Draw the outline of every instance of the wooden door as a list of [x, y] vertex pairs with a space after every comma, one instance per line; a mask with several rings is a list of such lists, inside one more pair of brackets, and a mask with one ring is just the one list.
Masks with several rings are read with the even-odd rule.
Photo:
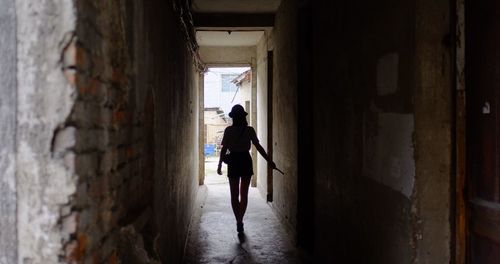
[[469, 222], [468, 243], [468, 263], [500, 264], [500, 107], [500, 0], [484, 0], [478, 1], [468, 0], [466, 4], [465, 16], [466, 24], [466, 44], [465, 48], [466, 56], [466, 82], [468, 103], [467, 110], [467, 173], [468, 177], [467, 192]]

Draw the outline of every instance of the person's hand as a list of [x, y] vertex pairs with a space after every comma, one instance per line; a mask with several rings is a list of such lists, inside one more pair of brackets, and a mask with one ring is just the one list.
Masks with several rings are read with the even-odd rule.
[[269, 165], [272, 169], [276, 169], [277, 168], [275, 163], [272, 161], [271, 162], [270, 160]]
[[218, 166], [217, 171], [218, 175], [222, 175], [222, 172], [221, 168], [222, 164], [218, 164]]

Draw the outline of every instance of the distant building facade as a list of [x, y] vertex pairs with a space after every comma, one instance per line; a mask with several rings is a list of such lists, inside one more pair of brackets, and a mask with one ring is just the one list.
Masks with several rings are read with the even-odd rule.
[[210, 68], [210, 70], [204, 75], [205, 83], [204, 104], [206, 108], [219, 107], [223, 110], [226, 116], [230, 111], [232, 106], [236, 104], [244, 104], [244, 102], [240, 100], [238, 86], [234, 80], [240, 76], [244, 72], [249, 68]]
[[225, 128], [229, 125], [228, 119], [225, 114], [223, 110], [219, 107], [209, 107], [204, 109], [205, 131], [205, 137], [204, 141], [205, 143], [206, 155], [211, 155], [219, 149], [220, 149], [220, 145]]

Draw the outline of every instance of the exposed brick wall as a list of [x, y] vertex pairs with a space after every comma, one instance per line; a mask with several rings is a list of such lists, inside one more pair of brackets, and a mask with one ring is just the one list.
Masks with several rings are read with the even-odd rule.
[[73, 221], [77, 222], [78, 227], [73, 240], [66, 244], [66, 258], [70, 261], [81, 262], [86, 261], [115, 263], [121, 259], [130, 259], [131, 251], [127, 246], [136, 232], [144, 242], [131, 241], [141, 245], [152, 259], [160, 259], [164, 262], [180, 259], [194, 200], [196, 183], [197, 167], [188, 165], [196, 161], [196, 111], [191, 103], [196, 102], [192, 59], [184, 44], [185, 39], [181, 32], [169, 1], [149, 1], [145, 3], [130, 0], [120, 1], [77, 0], [78, 19], [74, 45], [76, 52], [76, 75], [77, 99], [68, 123], [76, 128], [75, 167], [79, 179], [77, 192], [73, 200]]

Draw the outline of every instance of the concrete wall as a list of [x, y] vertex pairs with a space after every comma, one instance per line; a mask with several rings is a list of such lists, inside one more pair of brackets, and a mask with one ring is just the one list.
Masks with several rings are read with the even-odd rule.
[[[257, 135], [261, 144], [267, 151], [268, 148], [268, 108], [267, 110], [268, 102], [268, 79], [267, 75], [268, 71], [267, 51], [267, 37], [268, 33], [266, 32], [259, 41], [256, 50], [256, 54], [257, 62], [256, 60], [257, 90], [257, 128], [258, 126]], [[263, 197], [267, 197], [267, 162], [263, 159], [261, 155], [257, 155], [257, 186]]]
[[2, 252], [0, 259], [0, 264], [15, 263], [17, 260], [17, 230], [16, 217], [17, 209], [15, 167], [16, 140], [17, 88], [16, 67], [17, 59], [16, 57], [17, 49], [15, 0], [1, 0], [0, 4], [3, 8], [0, 9], [0, 66], [0, 94], [2, 95], [0, 101], [0, 171], [2, 175], [0, 178], [0, 252]]
[[311, 4], [313, 83], [312, 93], [314, 132], [314, 216], [315, 221], [314, 258], [327, 262], [361, 263], [367, 260], [371, 263], [449, 263], [450, 227], [449, 223], [451, 151], [451, 84], [450, 51], [442, 42], [450, 29], [449, 2], [441, 1], [435, 4], [419, 1], [401, 1], [387, 0], [380, 2], [363, 1], [356, 3], [323, 2]]
[[70, 204], [71, 208], [67, 222], [77, 227], [70, 241], [66, 242], [64, 258], [68, 261], [89, 261], [104, 262], [127, 261], [135, 263], [145, 263], [150, 260], [177, 264], [181, 259], [196, 192], [198, 169], [198, 141], [197, 80], [191, 55], [185, 44], [185, 36], [170, 1], [92, 1], [77, 1], [78, 18], [74, 41], [71, 45], [76, 54], [76, 75], [77, 99], [68, 122], [75, 130], [75, 168], [78, 175], [78, 188]]
[[241, 103], [242, 101], [243, 105], [245, 101], [252, 101], [252, 84], [251, 80], [245, 80], [240, 84], [238, 93], [236, 96]]
[[[412, 96], [414, 90], [413, 69], [414, 45], [413, 41], [414, 13], [411, 1], [386, 1], [375, 3], [364, 2], [359, 4], [343, 5], [331, 3], [313, 6], [312, 14], [314, 30], [313, 57], [315, 68], [313, 77], [315, 82], [313, 93], [314, 109], [315, 187], [315, 259], [358, 262], [368, 259], [373, 263], [410, 263], [412, 259], [413, 229], [411, 207], [411, 199], [415, 174], [412, 136], [414, 132], [414, 120]], [[324, 34], [336, 36], [326, 40]]]
[[205, 63], [209, 65], [217, 65], [223, 67], [228, 65], [232, 66], [236, 65], [251, 66], [252, 64], [252, 58], [255, 58], [256, 54], [255, 46], [234, 47], [218, 46], [201, 46], [199, 51], [201, 59]]
[[62, 244], [68, 241], [74, 228], [72, 224], [67, 225], [66, 217], [70, 214], [70, 196], [75, 192], [77, 179], [74, 173], [74, 158], [75, 128], [66, 123], [74, 104], [74, 79], [70, 70], [66, 71], [65, 65], [71, 61], [73, 55], [66, 49], [75, 28], [75, 10], [72, 1], [59, 0], [37, 1], [35, 2], [18, 0], [15, 9], [17, 20], [17, 102], [16, 154], [18, 241], [18, 263], [57, 263], [62, 255]]
[[[156, 66], [150, 76], [154, 80], [153, 84], [156, 100], [155, 141], [156, 147], [155, 152], [155, 197], [154, 201], [155, 213], [155, 225], [160, 234], [159, 247], [162, 263], [179, 263], [183, 252], [195, 200], [198, 183], [198, 124], [198, 75], [195, 70], [191, 54], [188, 52], [185, 42], [185, 37], [181, 30], [181, 26], [171, 12], [171, 1], [157, 1], [156, 5], [150, 6], [146, 15], [152, 14], [152, 21], [145, 27], [152, 30], [151, 35], [152, 50], [157, 51], [159, 56], [154, 61]], [[159, 28], [158, 25], [166, 25]]]
[[51, 0], [35, 2], [20, 0], [4, 2], [0, 15], [2, 19], [1, 74], [3, 96], [0, 104], [2, 121], [1, 166], [3, 174], [0, 182], [1, 218], [0, 263], [118, 262], [153, 263], [157, 260], [167, 263], [178, 263], [181, 259], [196, 194], [198, 163], [198, 75], [195, 71], [191, 55], [185, 46], [185, 36], [169, 1], [142, 2], [132, 1], [79, 1]]
[[74, 104], [74, 83], [70, 73], [66, 74], [65, 64], [72, 57], [66, 48], [71, 38], [72, 33], [75, 28], [75, 10], [71, 1], [52, 0], [35, 2], [16, 1], [15, 11], [11, 5], [8, 11], [15, 12], [17, 20], [16, 34], [17, 38], [17, 96], [16, 105], [17, 115], [16, 138], [17, 214], [18, 246], [18, 263], [57, 263], [62, 253], [62, 244], [69, 239], [75, 227], [66, 221], [70, 211], [70, 197], [76, 190], [76, 178], [74, 174], [74, 153], [72, 149], [74, 144], [75, 128], [67, 125], [66, 121]]
[[283, 1], [275, 18], [275, 27], [273, 31], [274, 56], [273, 67], [274, 71], [273, 82], [273, 157], [278, 167], [285, 172], [284, 176], [274, 171], [273, 180], [273, 206], [278, 214], [287, 225], [293, 230], [296, 228], [297, 216], [297, 128], [297, 69], [296, 58], [297, 54], [296, 43], [296, 21], [297, 9], [295, 1]]
[[455, 26], [452, 22], [454, 10], [450, 6], [451, 2], [442, 0], [438, 1], [421, 0], [416, 3], [415, 50], [415, 131], [415, 153], [416, 175], [413, 205], [412, 209], [416, 211], [416, 216], [414, 220], [418, 225], [418, 230], [415, 235], [417, 251], [416, 258], [419, 263], [447, 263], [452, 259], [450, 250], [453, 246], [452, 226], [449, 222], [454, 221], [451, 214], [455, 202], [453, 192], [454, 164], [454, 104], [454, 69], [452, 61], [454, 47], [452, 43]]

